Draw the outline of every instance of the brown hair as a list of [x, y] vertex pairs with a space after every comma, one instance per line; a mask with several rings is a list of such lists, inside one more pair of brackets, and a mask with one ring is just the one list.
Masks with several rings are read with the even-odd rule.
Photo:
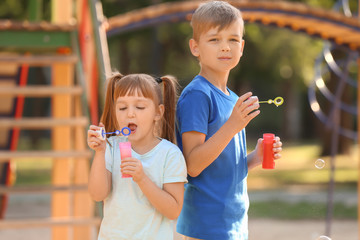
[[241, 31], [244, 32], [244, 24], [240, 10], [236, 8], [227, 2], [223, 1], [210, 1], [200, 5], [196, 10], [192, 16], [191, 24], [193, 31], [193, 38], [195, 41], [199, 41], [200, 35], [212, 28], [218, 27], [219, 31], [227, 27], [235, 21], [241, 19], [242, 27]]
[[106, 93], [104, 110], [100, 121], [105, 125], [106, 131], [111, 132], [117, 131], [119, 127], [117, 123], [115, 112], [115, 103], [118, 97], [129, 95], [131, 96], [137, 93], [141, 93], [144, 97], [153, 100], [155, 107], [162, 103], [165, 109], [163, 118], [161, 121], [161, 126], [159, 130], [159, 136], [172, 142], [175, 143], [175, 111], [178, 85], [175, 77], [168, 75], [156, 79], [148, 74], [130, 74], [125, 76], [119, 73], [115, 73], [106, 81], [108, 81]]

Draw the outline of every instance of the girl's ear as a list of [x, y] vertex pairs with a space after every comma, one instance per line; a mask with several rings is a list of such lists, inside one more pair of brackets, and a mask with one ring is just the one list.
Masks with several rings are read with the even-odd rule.
[[198, 45], [196, 41], [193, 38], [189, 40], [189, 46], [190, 50], [193, 55], [193, 56], [198, 57], [199, 57], [200, 54], [199, 53]]
[[161, 104], [158, 106], [158, 110], [156, 111], [155, 120], [156, 121], [157, 121], [161, 120], [164, 114], [165, 108], [163, 104]]

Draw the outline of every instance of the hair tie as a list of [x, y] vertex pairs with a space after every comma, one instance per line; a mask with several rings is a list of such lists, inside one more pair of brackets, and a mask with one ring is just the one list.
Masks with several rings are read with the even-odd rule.
[[163, 81], [161, 77], [156, 77], [155, 80], [158, 84], [162, 83], [162, 81]]

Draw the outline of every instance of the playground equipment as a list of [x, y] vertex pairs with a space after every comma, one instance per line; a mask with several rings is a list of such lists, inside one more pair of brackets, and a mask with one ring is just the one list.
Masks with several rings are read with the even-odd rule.
[[[317, 117], [332, 131], [331, 136], [330, 176], [327, 201], [327, 206], [326, 227], [325, 232], [328, 237], [331, 233], [331, 229], [333, 212], [333, 202], [335, 182], [335, 167], [336, 155], [338, 151], [339, 135], [342, 135], [354, 140], [358, 140], [358, 136], [357, 132], [351, 129], [346, 129], [340, 126], [340, 112], [343, 111], [347, 112], [354, 116], [358, 115], [357, 107], [342, 102], [341, 97], [343, 96], [346, 85], [349, 85], [354, 88], [358, 88], [357, 81], [351, 78], [349, 71], [351, 65], [356, 66], [359, 55], [359, 51], [352, 51], [348, 49], [342, 49], [347, 53], [344, 59], [336, 59], [331, 52], [335, 45], [327, 42], [324, 46], [322, 54], [317, 58], [315, 66], [315, 77], [308, 89], [308, 97], [311, 108]], [[334, 95], [326, 86], [326, 73], [332, 72], [339, 80]], [[338, 12], [342, 11], [345, 16], [352, 17], [348, 1], [339, 1], [334, 5], [333, 10]], [[328, 117], [321, 109], [321, 105], [317, 99], [316, 92], [321, 93], [332, 105], [330, 112]]]
[[[360, 61], [358, 60], [360, 47], [360, 19], [352, 16], [347, 0], [339, 0], [335, 5], [332, 11], [313, 8], [303, 4], [298, 3], [257, 1], [229, 1], [233, 5], [241, 9], [243, 17], [246, 22], [252, 22], [282, 28], [286, 28], [295, 32], [302, 32], [311, 36], [320, 38], [328, 41], [330, 43], [325, 43], [324, 54], [316, 62], [317, 68], [316, 77], [314, 83], [309, 89], [309, 101], [314, 112], [319, 119], [333, 129], [332, 143], [331, 180], [329, 185], [327, 219], [326, 220], [326, 235], [330, 235], [331, 229], [332, 205], [334, 178], [334, 157], [337, 152], [337, 145], [338, 133], [353, 139], [358, 139], [359, 133], [351, 130], [339, 127], [339, 110], [341, 109], [355, 115], [359, 112], [360, 94], [359, 89], [357, 92], [358, 98], [357, 103], [358, 107], [345, 104], [340, 102], [340, 98], [345, 85], [349, 84], [357, 88], [356, 81], [351, 81], [348, 75], [348, 67], [350, 63], [357, 64], [359, 69], [360, 65]], [[191, 19], [191, 15], [200, 3], [197, 1], [191, 1], [187, 2], [180, 2], [166, 3], [137, 10], [116, 16], [109, 19], [108, 36], [110, 37], [117, 34], [145, 27], [152, 26], [166, 22], [172, 22], [187, 21]], [[327, 89], [321, 76], [323, 73], [322, 63], [324, 57], [329, 67], [340, 79], [336, 93], [332, 95], [328, 89]], [[315, 86], [317, 86], [322, 94], [334, 105], [329, 118], [322, 112], [315, 96]], [[331, 53], [331, 44], [343, 47], [348, 51], [347, 59], [343, 65], [344, 69], [343, 71], [335, 61]], [[360, 197], [360, 185], [358, 184], [358, 192]], [[360, 79], [360, 73], [358, 70], [358, 82]], [[343, 9], [343, 13], [339, 13], [339, 9]], [[360, 122], [358, 119], [358, 130], [360, 126]], [[358, 6], [360, 14], [360, 0]], [[360, 217], [360, 208], [357, 213]]]
[[[23, 80], [18, 83], [14, 80], [4, 83], [0, 67], [0, 97], [11, 106], [13, 97], [18, 95], [18, 115], [12, 115], [10, 111], [0, 116], [0, 127], [8, 134], [12, 134], [11, 141], [4, 140], [5, 143], [15, 142], [18, 129], [52, 129], [52, 151], [18, 152], [15, 147], [0, 151], [0, 162], [8, 164], [4, 169], [10, 175], [11, 163], [21, 157], [51, 158], [54, 162], [52, 181], [53, 186], [47, 187], [16, 188], [11, 186], [9, 177], [6, 181], [6, 187], [0, 187], [0, 194], [13, 194], [19, 192], [52, 192], [52, 213], [50, 219], [4, 220], [0, 222], [0, 228], [52, 227], [52, 239], [91, 239], [91, 226], [98, 226], [100, 219], [94, 217], [93, 211], [94, 205], [86, 192], [87, 177], [91, 153], [86, 149], [84, 130], [90, 122], [98, 123], [98, 91], [102, 91], [97, 85], [103, 85], [106, 76], [110, 71], [104, 27], [101, 5], [98, 0], [77, 0], [76, 11], [77, 25], [73, 24], [73, 0], [53, 0], [53, 23], [36, 22], [16, 23], [9, 21], [0, 21], [0, 65], [7, 64], [7, 69], [16, 69], [6, 75], [6, 79], [20, 71]], [[231, 1], [233, 5], [241, 9], [245, 21], [289, 29], [296, 32], [302, 32], [314, 37], [318, 37], [349, 49], [353, 52], [360, 50], [360, 22], [358, 18], [346, 16], [338, 12], [312, 8], [303, 4], [284, 2], [248, 1]], [[191, 15], [201, 1], [184, 1], [161, 4], [123, 14], [108, 19], [107, 37], [124, 32], [167, 22], [187, 21], [191, 19]], [[25, 96], [30, 97], [52, 97], [52, 118], [21, 118], [21, 99]], [[26, 86], [27, 67], [36, 66], [52, 66], [52, 86], [34, 87]], [[39, 12], [41, 1], [30, 0], [34, 15]]]
[[[296, 32], [303, 32], [311, 36], [318, 37], [333, 42], [338, 45], [342, 45], [354, 50], [360, 50], [360, 45], [359, 41], [360, 33], [360, 24], [357, 18], [346, 16], [337, 12], [311, 7], [301, 3], [258, 1], [228, 1], [233, 5], [241, 10], [243, 18], [247, 22], [251, 22], [283, 28], [287, 28]], [[190, 21], [192, 13], [200, 3], [200, 1], [187, 1], [181, 2], [164, 3], [133, 11], [109, 18], [108, 22], [109, 26], [107, 30], [108, 37], [124, 32], [168, 22]]]
[[[5, 187], [0, 188], [2, 199], [1, 213], [5, 211], [8, 194], [25, 193], [50, 192], [52, 196], [51, 203], [51, 219], [27, 219], [5, 220], [0, 221], [0, 228], [15, 228], [52, 227], [52, 239], [89, 239], [94, 238], [95, 228], [99, 225], [100, 219], [94, 216], [94, 203], [90, 198], [87, 192], [87, 183], [91, 154], [86, 145], [86, 130], [89, 124], [89, 117], [94, 122], [98, 122], [98, 92], [97, 69], [101, 72], [101, 80], [105, 77], [104, 66], [106, 62], [103, 49], [100, 54], [94, 51], [96, 44], [100, 45], [104, 49], [108, 47], [99, 36], [103, 35], [99, 26], [99, 20], [103, 14], [98, 1], [77, 1], [78, 6], [76, 15], [79, 25], [74, 25], [73, 6], [73, 0], [52, 0], [52, 23], [40, 22], [37, 17], [31, 22], [22, 22], [0, 21], [0, 65], [6, 67], [0, 69], [0, 73], [8, 69], [20, 69], [20, 79], [17, 83], [7, 72], [0, 80], [0, 96], [5, 107], [0, 118], [1, 135], [6, 145], [7, 134], [11, 146], [5, 146], [0, 152], [0, 163], [5, 163], [3, 173], [6, 178]], [[24, 157], [49, 158], [53, 160], [52, 179], [52, 186], [11, 187], [11, 165], [16, 160]], [[20, 129], [51, 129], [52, 151], [16, 151], [16, 147]], [[42, 118], [36, 117], [22, 118], [22, 112], [24, 97], [50, 97], [52, 102], [51, 111], [51, 117]], [[26, 86], [27, 72], [30, 66], [47, 66], [51, 68], [51, 86]], [[38, 16], [42, 10], [40, 0], [30, 0], [30, 16]], [[12, 104], [15, 97], [17, 104]], [[13, 108], [16, 114], [11, 114]]]

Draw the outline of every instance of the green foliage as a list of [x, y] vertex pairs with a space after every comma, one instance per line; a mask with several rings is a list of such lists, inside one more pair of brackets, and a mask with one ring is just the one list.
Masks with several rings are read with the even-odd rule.
[[[229, 80], [229, 87], [240, 95], [251, 90], [261, 101], [280, 96], [284, 97], [285, 101], [284, 105], [278, 108], [268, 105], [261, 105], [261, 115], [251, 122], [246, 129], [249, 136], [257, 136], [260, 132], [271, 131], [283, 136], [291, 138], [296, 137], [290, 134], [292, 126], [288, 123], [289, 115], [297, 114], [300, 118], [299, 123], [314, 121], [308, 118], [311, 112], [307, 99], [307, 85], [312, 79], [314, 71], [314, 61], [321, 52], [322, 48], [322, 40], [310, 37], [303, 33], [295, 33], [287, 29], [280, 29], [273, 26], [264, 26], [246, 23], [245, 46], [244, 54], [239, 65], [231, 72]], [[199, 66], [197, 60], [191, 54], [188, 47], [188, 42], [192, 32], [188, 22], [168, 23], [153, 27], [120, 34], [109, 39], [110, 55], [113, 68], [125, 74], [133, 72], [144, 72], [156, 75], [172, 74], [178, 78], [181, 86], [185, 87], [199, 71]], [[137, 2], [121, 0], [113, 1], [103, 1], [105, 16], [112, 16], [124, 12], [147, 6], [160, 1], [141, 1]], [[301, 126], [295, 126], [300, 133], [299, 137], [315, 137], [316, 131], [312, 131], [313, 124], [307, 126], [307, 131]], [[334, 5], [333, 1], [309, 1], [300, 2], [327, 9]], [[116, 4], [123, 6], [117, 10]]]
[[[310, 138], [318, 137], [315, 129], [319, 121], [314, 116], [309, 106], [307, 98], [307, 87], [313, 76], [314, 61], [321, 52], [323, 42], [319, 39], [311, 37], [303, 33], [295, 33], [288, 29], [280, 29], [274, 26], [268, 26], [246, 23], [245, 36], [245, 47], [244, 54], [239, 65], [231, 72], [229, 79], [229, 88], [240, 95], [250, 90], [261, 100], [272, 99], [277, 96], [282, 96], [286, 101], [281, 107], [277, 108], [272, 105], [261, 105], [261, 114], [250, 123], [247, 128], [248, 136], [252, 137], [259, 136], [262, 132], [270, 131], [289, 139]], [[123, 33], [108, 38], [110, 56], [112, 68], [125, 74], [139, 72], [143, 72], [158, 76], [169, 74], [176, 76], [179, 80], [181, 87], [185, 87], [199, 71], [199, 65], [196, 58], [191, 55], [188, 44], [192, 32], [188, 22], [167, 23]], [[160, 3], [177, 1], [173, 0], [101, 0], [103, 7], [104, 14], [107, 18]], [[0, 18], [7, 18], [19, 20], [27, 20], [29, 0], [2, 0], [0, 4]], [[318, 8], [331, 9], [337, 1], [333, 0], [326, 1], [318, 0], [289, 0], [289, 2], [300, 2]], [[44, 19], [50, 19], [50, 0], [43, 0]], [[353, 12], [357, 11], [357, 1], [349, 1], [350, 7]], [[356, 78], [357, 66], [352, 66], [350, 75]], [[294, 122], [295, 115], [298, 121]], [[296, 129], [297, 133], [291, 133]]]
[[26, 3], [29, 1], [23, 0], [4, 0], [0, 2], [0, 18], [7, 19], [16, 19], [18, 20], [23, 19], [26, 14]]
[[183, 87], [196, 75], [199, 70], [197, 60], [193, 58], [188, 48], [188, 41], [191, 35], [191, 29], [188, 23], [181, 23], [165, 24], [149, 29], [142, 29], [135, 32], [130, 32], [118, 35], [109, 39], [110, 56], [113, 67], [125, 74], [133, 72], [144, 72], [155, 75], [161, 75], [170, 74], [176, 76]]
[[[30, 0], [4, 0], [0, 1], [0, 19], [7, 19], [19, 21], [23, 21], [28, 20], [29, 12], [29, 4]], [[43, 18], [42, 20], [46, 21], [50, 21], [50, 11], [51, 13], [50, 4], [51, 0], [42, 0], [42, 14]]]

